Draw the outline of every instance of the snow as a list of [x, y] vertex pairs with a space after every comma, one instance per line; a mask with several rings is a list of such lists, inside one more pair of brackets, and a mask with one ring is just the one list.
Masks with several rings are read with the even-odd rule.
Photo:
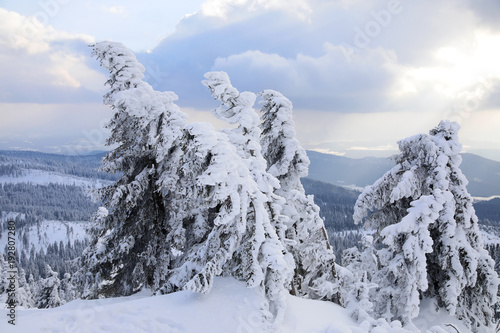
[[[90, 226], [89, 222], [83, 221], [70, 221], [44, 220], [38, 224], [27, 226], [23, 228], [23, 233], [28, 233], [29, 244], [28, 248], [25, 247], [21, 237], [21, 233], [17, 232], [16, 235], [17, 239], [16, 246], [19, 253], [24, 249], [26, 253], [29, 256], [31, 248], [35, 248], [35, 253], [42, 249], [46, 250], [48, 245], [50, 245], [57, 241], [58, 245], [62, 241], [66, 246], [68, 242], [72, 244], [77, 240], [83, 241], [83, 240], [88, 238], [87, 230]], [[0, 249], [4, 248], [8, 240], [6, 236], [8, 230], [4, 230], [4, 234], [0, 233]], [[2, 212], [2, 216], [1, 220], [7, 221], [6, 217], [16, 215], [13, 213]]]
[[484, 244], [487, 245], [496, 244], [500, 244], [500, 237], [488, 231], [481, 228], [481, 234], [483, 241]]
[[[92, 300], [76, 300], [59, 307], [50, 309], [17, 309], [15, 327], [7, 322], [7, 309], [0, 309], [0, 332], [70, 332], [74, 333], [85, 332], [125, 332], [213, 333], [265, 333], [259, 312], [261, 298], [257, 288], [245, 288], [245, 283], [226, 277], [215, 278], [214, 287], [210, 293], [202, 294], [185, 291], [159, 296], [150, 297], [150, 293], [146, 291], [126, 297]], [[358, 333], [369, 332], [367, 325], [357, 323], [347, 315], [347, 310], [333, 303], [304, 299], [288, 295], [287, 300], [288, 306], [282, 324], [272, 331], [278, 333]], [[421, 315], [413, 321], [422, 332], [454, 332], [450, 324], [458, 328], [460, 332], [469, 332], [457, 319], [449, 316], [444, 311], [434, 312], [432, 301], [423, 302]], [[410, 332], [399, 327], [396, 322], [391, 325], [384, 323], [370, 332], [385, 333]]]
[[46, 171], [34, 169], [23, 169], [24, 174], [22, 176], [16, 177], [5, 175], [0, 176], [0, 184], [12, 183], [16, 184], [21, 183], [29, 183], [39, 185], [46, 185], [53, 183], [64, 185], [72, 185], [93, 188], [98, 188], [112, 184], [114, 182], [100, 179], [92, 179], [55, 172]]
[[[261, 297], [256, 289], [246, 288], [244, 283], [230, 278], [217, 278], [212, 292], [208, 294], [200, 294], [186, 291], [160, 296], [150, 297], [145, 293], [128, 297], [97, 300], [76, 300], [60, 307], [46, 310], [18, 310], [15, 327], [9, 325], [5, 319], [6, 310], [0, 310], [0, 331], [5, 332], [144, 332], [177, 332], [181, 333], [216, 332], [262, 332], [259, 310]], [[288, 296], [289, 306], [284, 323], [276, 332], [323, 332], [338, 333], [361, 332], [352, 320], [348, 318], [344, 309], [332, 303], [306, 300]]]

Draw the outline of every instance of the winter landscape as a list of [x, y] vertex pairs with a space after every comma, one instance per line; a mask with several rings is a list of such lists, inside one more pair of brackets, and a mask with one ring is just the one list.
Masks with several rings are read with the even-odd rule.
[[0, 332], [114, 332], [411, 333], [500, 333], [500, 118], [498, 98], [500, 35], [495, 13], [500, 14], [500, 6], [470, 0], [434, 2], [317, 0], [197, 0], [187, 3], [146, 1], [142, 3], [50, 0], [20, 2], [8, 0], [0, 6], [1, 75], [6, 75], [0, 94]]
[[[6, 307], [3, 328], [27, 331], [133, 331], [184, 332], [404, 332], [495, 331], [499, 313], [497, 295], [500, 280], [495, 270], [500, 238], [496, 236], [499, 221], [486, 220], [481, 231], [466, 178], [460, 167], [462, 160], [458, 123], [444, 120], [428, 132], [398, 141], [400, 153], [393, 158], [394, 165], [358, 195], [351, 190], [333, 190], [330, 198], [357, 198], [352, 208], [353, 224], [364, 227], [341, 230], [342, 223], [334, 218], [325, 223], [320, 208], [306, 192], [300, 178], [307, 177], [310, 160], [296, 137], [291, 102], [277, 91], [265, 90], [259, 94], [237, 91], [225, 72], [208, 72], [203, 83], [221, 104], [212, 113], [234, 127], [216, 131], [209, 123], [191, 123], [175, 103], [175, 93], [154, 91], [143, 79], [144, 68], [124, 45], [114, 42], [103, 42], [93, 45], [93, 53], [110, 74], [104, 102], [114, 110], [108, 144], [116, 147], [103, 157], [102, 166], [96, 169], [97, 155], [78, 157], [9, 151], [2, 152], [2, 240], [7, 258], [1, 255], [2, 299]], [[337, 261], [332, 242], [345, 246]], [[260, 116], [253, 107], [257, 97], [262, 100]], [[320, 192], [321, 182], [308, 180], [309, 186]], [[86, 194], [104, 206], [95, 207]], [[345, 248], [351, 234], [351, 240], [353, 247]], [[116, 324], [107, 320], [117, 315]], [[327, 199], [319, 205], [333, 205]], [[93, 216], [86, 223], [85, 214]]]

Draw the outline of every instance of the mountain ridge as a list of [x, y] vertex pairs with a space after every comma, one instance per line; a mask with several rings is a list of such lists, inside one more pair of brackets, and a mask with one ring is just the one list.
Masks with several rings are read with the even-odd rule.
[[[340, 186], [354, 187], [360, 189], [372, 184], [395, 165], [391, 158], [367, 157], [356, 159], [341, 156], [321, 153], [319, 152], [308, 150], [307, 153], [311, 162], [308, 177], [309, 178], [329, 183]], [[500, 195], [500, 163], [474, 154], [467, 153], [463, 153], [461, 169], [469, 181], [467, 188], [470, 194], [475, 197], [488, 197]]]

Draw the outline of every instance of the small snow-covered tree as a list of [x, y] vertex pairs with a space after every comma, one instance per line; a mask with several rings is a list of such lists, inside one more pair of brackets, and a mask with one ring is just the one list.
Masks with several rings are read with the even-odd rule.
[[276, 194], [284, 198], [283, 209], [283, 214], [289, 218], [286, 224], [285, 243], [288, 251], [293, 255], [296, 267], [292, 287], [292, 293], [316, 299], [325, 299], [339, 301], [338, 279], [335, 266], [335, 256], [331, 248], [324, 225], [319, 213], [319, 208], [314, 202], [312, 196], [306, 196], [300, 179], [307, 176], [310, 162], [306, 152], [297, 140], [292, 111], [293, 107], [291, 102], [280, 93], [272, 90], [265, 90], [260, 94], [263, 98], [261, 133], [262, 154], [267, 162], [268, 172], [279, 180], [279, 187], [275, 190]]
[[65, 273], [62, 280], [59, 282], [61, 282], [60, 289], [60, 293], [61, 297], [65, 303], [69, 302], [75, 299], [76, 297], [76, 289], [72, 282], [70, 273]]
[[33, 295], [30, 284], [26, 280], [25, 271], [21, 268], [19, 268], [18, 281], [18, 287], [16, 290], [16, 300], [18, 305], [27, 308], [31, 308], [35, 306], [34, 297], [36, 295]]
[[60, 296], [60, 280], [57, 272], [53, 271], [49, 265], [46, 265], [46, 273], [47, 277], [39, 281], [39, 293], [37, 296], [37, 308], [51, 308], [59, 306], [65, 303]]
[[378, 253], [381, 268], [376, 281], [379, 285], [376, 302], [376, 310], [379, 315], [409, 323], [417, 315], [421, 297], [437, 297], [439, 306], [446, 308], [452, 314], [458, 314], [473, 330], [482, 325], [490, 325], [493, 314], [491, 308], [495, 301], [498, 279], [493, 269], [493, 262], [483, 246], [470, 194], [466, 190], [467, 180], [460, 170], [461, 158], [460, 154], [461, 146], [457, 138], [458, 124], [443, 120], [429, 135], [421, 134], [399, 141], [400, 154], [396, 156], [396, 165], [370, 187], [365, 188], [355, 204], [354, 220], [357, 224], [367, 217], [364, 226], [376, 230], [377, 242], [382, 248]]
[[7, 300], [7, 295], [6, 291], [8, 287], [7, 282], [7, 264], [2, 253], [0, 253], [0, 302], [5, 303], [6, 298]]
[[345, 250], [342, 255], [342, 264], [349, 274], [343, 277], [343, 282], [345, 286], [344, 297], [345, 298], [343, 302], [346, 308], [352, 317], [359, 322], [367, 321], [372, 324], [375, 321], [373, 317], [373, 309], [374, 305], [371, 300], [374, 298], [373, 290], [378, 286], [372, 282], [374, 276], [378, 270], [378, 260], [375, 249], [373, 245], [373, 236], [366, 235], [361, 238], [361, 251], [356, 247]]

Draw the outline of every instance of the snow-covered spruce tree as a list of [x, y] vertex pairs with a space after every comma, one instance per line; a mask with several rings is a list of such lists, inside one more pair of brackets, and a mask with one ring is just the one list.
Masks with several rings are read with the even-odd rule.
[[31, 308], [35, 306], [34, 296], [31, 290], [31, 287], [26, 280], [25, 272], [22, 268], [18, 268], [19, 273], [18, 274], [18, 287], [16, 290], [16, 299], [18, 306], [26, 308]]
[[429, 135], [421, 134], [399, 141], [400, 154], [396, 156], [396, 165], [370, 187], [365, 188], [355, 205], [354, 220], [359, 223], [368, 216], [365, 222], [365, 227], [376, 230], [376, 240], [382, 247], [378, 253], [381, 268], [375, 278], [379, 286], [375, 303], [378, 315], [391, 319], [398, 319], [408, 324], [418, 315], [420, 299], [424, 297], [437, 298], [439, 306], [463, 319], [473, 330], [482, 325], [489, 326], [493, 320], [492, 306], [496, 299], [498, 279], [493, 269], [493, 261], [483, 246], [470, 194], [466, 190], [467, 180], [460, 170], [461, 148], [457, 135], [459, 124], [443, 120]]
[[1, 304], [5, 303], [5, 302], [7, 298], [7, 293], [6, 291], [8, 287], [7, 274], [8, 267], [7, 266], [7, 262], [5, 261], [3, 253], [0, 253], [0, 302]]
[[137, 60], [133, 53], [121, 44], [112, 42], [102, 42], [94, 45], [94, 54], [110, 74], [107, 84], [111, 87], [104, 97], [104, 103], [111, 106], [114, 112], [108, 127], [112, 132], [107, 141], [107, 145], [118, 145], [103, 160], [102, 171], [122, 173], [121, 178], [114, 184], [100, 190], [98, 196], [107, 208], [97, 213], [94, 219], [97, 225], [94, 231], [94, 240], [81, 258], [81, 268], [74, 280], [82, 292], [82, 296], [89, 298], [127, 295], [146, 287], [154, 289], [164, 282], [162, 279], [168, 270], [171, 253], [169, 246], [164, 240], [169, 230], [168, 223], [169, 212], [166, 210], [162, 191], [157, 183], [160, 177], [159, 163], [166, 158], [172, 159], [178, 149], [176, 145], [177, 139], [182, 136], [186, 117], [173, 102], [178, 98], [173, 92], [155, 92], [150, 85], [143, 81], [144, 68]]
[[72, 282], [70, 273], [65, 273], [62, 280], [61, 279], [60, 293], [61, 297], [66, 303], [71, 301], [75, 299], [76, 297], [76, 292], [75, 287]]
[[[261, 131], [259, 127], [260, 119], [253, 108], [256, 98], [255, 94], [248, 92], [239, 93], [231, 84], [228, 75], [223, 72], [210, 72], [204, 75], [207, 79], [202, 83], [210, 89], [214, 98], [223, 103], [212, 112], [216, 117], [238, 127], [224, 131], [228, 136], [230, 141], [236, 148], [237, 152], [249, 169], [258, 191], [254, 194], [257, 205], [252, 202], [252, 209], [246, 216], [250, 230], [242, 245], [237, 250], [235, 254], [237, 264], [230, 267], [231, 274], [242, 277], [253, 285], [259, 285], [264, 286], [271, 312], [278, 321], [284, 316], [285, 296], [290, 285], [294, 266], [293, 257], [286, 251], [284, 243], [287, 217], [282, 214], [281, 210], [285, 200], [274, 193], [279, 186], [278, 180], [267, 172], [267, 164], [261, 153], [260, 137]], [[248, 279], [247, 267], [251, 267], [258, 259], [263, 271], [260, 275]]]
[[49, 265], [46, 265], [46, 272], [47, 278], [39, 280], [39, 293], [37, 296], [37, 302], [36, 306], [41, 309], [46, 308], [51, 308], [59, 306], [65, 303], [60, 296], [60, 280], [57, 272], [53, 271]]
[[369, 235], [364, 235], [360, 241], [361, 247], [361, 251], [356, 247], [345, 250], [342, 255], [342, 266], [351, 274], [344, 276], [345, 292], [345, 296], [344, 305], [352, 317], [360, 323], [366, 321], [370, 323], [374, 323], [373, 312], [373, 304], [372, 300], [374, 295], [373, 291], [377, 286], [375, 283], [371, 282], [378, 269], [378, 259], [376, 255], [376, 251], [373, 245], [373, 237]]
[[335, 257], [329, 243], [324, 223], [319, 214], [319, 208], [314, 202], [312, 196], [307, 196], [299, 179], [307, 176], [310, 162], [306, 152], [297, 140], [292, 111], [293, 107], [291, 102], [280, 93], [272, 90], [265, 90], [260, 94], [263, 100], [263, 105], [261, 109], [261, 136], [262, 154], [267, 162], [268, 172], [279, 180], [280, 187], [275, 190], [276, 194], [284, 198], [283, 209], [283, 214], [288, 217], [285, 236], [287, 249], [293, 256], [296, 263], [292, 285], [292, 294], [318, 299], [332, 300], [339, 303], [338, 279], [335, 266]]

